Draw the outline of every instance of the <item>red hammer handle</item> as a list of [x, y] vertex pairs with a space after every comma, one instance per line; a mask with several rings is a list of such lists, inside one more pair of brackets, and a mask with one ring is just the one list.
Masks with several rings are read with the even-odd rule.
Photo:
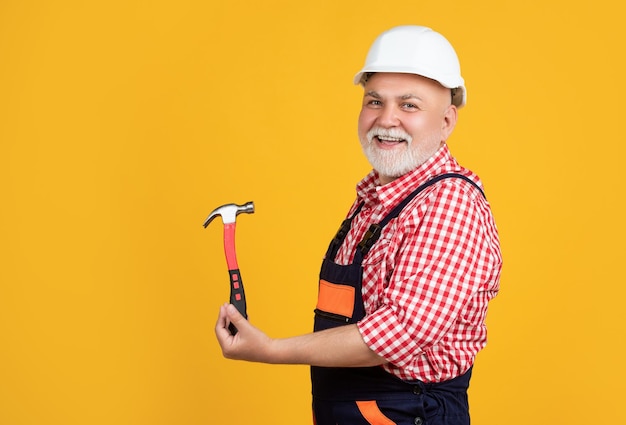
[[224, 225], [224, 250], [226, 258], [227, 264], [229, 270], [233, 270], [238, 269], [238, 265], [236, 256], [235, 243], [235, 233], [236, 223], [228, 223]]
[[[224, 246], [226, 259], [229, 271], [230, 283], [230, 301], [245, 318], [247, 318], [247, 309], [244, 288], [236, 257], [235, 242], [235, 223], [229, 223], [224, 225]], [[231, 323], [230, 330], [233, 335], [238, 331], [236, 329]]]

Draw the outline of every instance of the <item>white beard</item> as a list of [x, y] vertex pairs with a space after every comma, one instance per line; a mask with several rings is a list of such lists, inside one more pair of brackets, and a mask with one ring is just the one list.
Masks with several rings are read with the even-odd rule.
[[[420, 148], [422, 143], [414, 144], [411, 136], [402, 130], [394, 129], [373, 128], [366, 134], [366, 140], [361, 140], [362, 147], [365, 155], [372, 166], [380, 175], [395, 178], [399, 177], [411, 171], [426, 162], [435, 152], [426, 152]], [[402, 139], [406, 145], [401, 149], [386, 150], [378, 148], [375, 137], [398, 139]], [[429, 142], [440, 136], [436, 134], [432, 134], [426, 140]]]

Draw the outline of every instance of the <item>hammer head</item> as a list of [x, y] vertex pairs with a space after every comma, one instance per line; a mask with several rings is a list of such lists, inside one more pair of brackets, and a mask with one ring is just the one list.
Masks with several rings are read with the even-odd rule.
[[234, 223], [236, 220], [236, 216], [241, 213], [247, 213], [249, 214], [254, 213], [254, 206], [253, 202], [248, 202], [242, 205], [232, 204], [226, 204], [219, 207], [212, 211], [204, 223], [205, 228], [209, 225], [214, 218], [220, 215], [224, 224]]

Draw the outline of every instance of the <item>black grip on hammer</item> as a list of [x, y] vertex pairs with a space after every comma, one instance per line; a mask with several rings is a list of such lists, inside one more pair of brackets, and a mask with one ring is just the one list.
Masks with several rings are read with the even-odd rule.
[[[247, 319], [247, 309], [246, 302], [245, 293], [241, 276], [239, 269], [229, 270], [230, 284], [230, 303], [234, 305], [243, 317]], [[229, 329], [232, 335], [236, 335], [237, 331], [236, 327], [232, 323], [229, 325]]]

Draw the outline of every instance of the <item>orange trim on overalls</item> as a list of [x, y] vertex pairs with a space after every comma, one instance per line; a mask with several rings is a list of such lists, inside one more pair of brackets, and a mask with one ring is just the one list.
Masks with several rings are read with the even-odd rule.
[[334, 284], [324, 280], [320, 280], [317, 308], [322, 311], [339, 315], [349, 318], [352, 317], [354, 310], [355, 288], [347, 285]]
[[380, 410], [375, 400], [370, 401], [356, 401], [357, 406], [359, 410], [368, 423], [372, 425], [395, 425], [395, 423], [385, 416]]

